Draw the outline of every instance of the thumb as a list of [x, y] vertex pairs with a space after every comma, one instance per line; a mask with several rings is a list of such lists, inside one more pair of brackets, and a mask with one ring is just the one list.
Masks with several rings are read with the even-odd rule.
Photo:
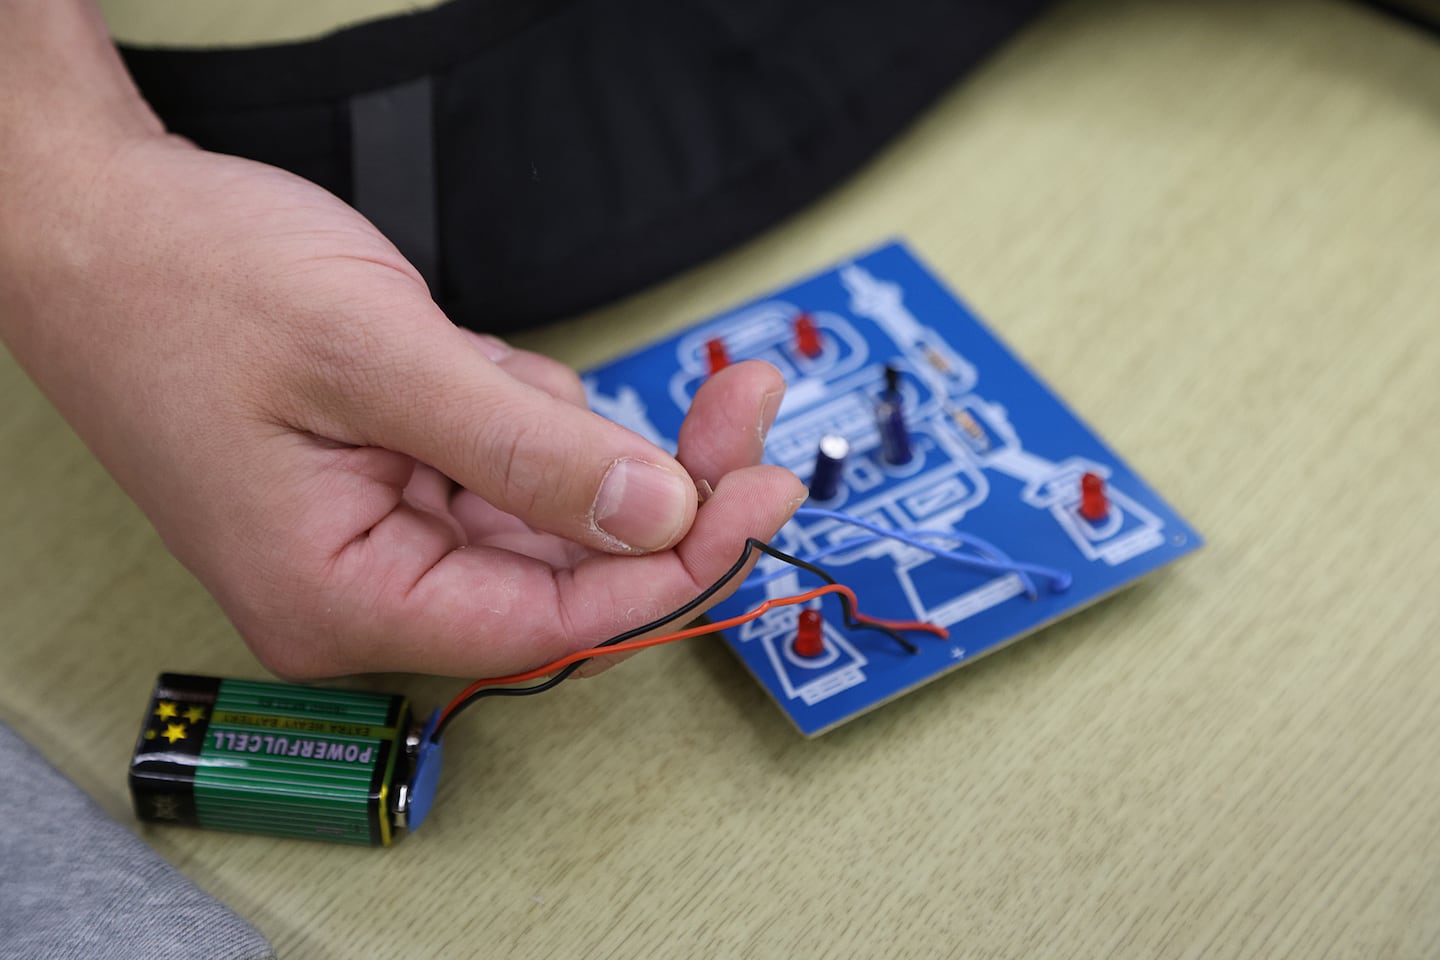
[[675, 459], [640, 436], [589, 411], [514, 378], [467, 341], [463, 332], [444, 321], [444, 330], [432, 328], [412, 338], [389, 372], [404, 391], [382, 389], [373, 393], [392, 401], [361, 400], [347, 404], [358, 421], [351, 424], [373, 444], [402, 452], [431, 465], [493, 505], [538, 529], [611, 553], [643, 553], [667, 549], [683, 538], [693, 522], [698, 501], [693, 480]]

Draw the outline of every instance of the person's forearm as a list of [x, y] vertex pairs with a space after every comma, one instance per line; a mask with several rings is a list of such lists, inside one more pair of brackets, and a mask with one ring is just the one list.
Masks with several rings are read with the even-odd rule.
[[84, 264], [94, 256], [92, 214], [102, 173], [108, 160], [130, 144], [163, 136], [163, 128], [129, 78], [92, 0], [0, 0], [0, 185], [0, 339], [43, 386], [53, 386], [54, 378], [41, 375], [54, 356], [67, 350], [68, 338], [81, 334], [58, 329], [59, 314], [31, 303], [41, 277], [68, 260]]
[[92, 0], [0, 0], [0, 151], [0, 189], [7, 193], [35, 172], [33, 163], [113, 138], [159, 133], [160, 124], [141, 98], [127, 74]]

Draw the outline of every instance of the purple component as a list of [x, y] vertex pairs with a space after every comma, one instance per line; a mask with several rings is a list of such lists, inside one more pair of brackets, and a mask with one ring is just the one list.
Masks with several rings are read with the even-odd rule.
[[912, 455], [909, 431], [905, 423], [903, 408], [899, 391], [885, 391], [876, 404], [876, 418], [881, 444], [882, 459], [887, 463], [893, 465], [902, 465], [910, 462]]
[[843, 476], [844, 463], [849, 451], [849, 443], [843, 436], [830, 434], [822, 437], [817, 452], [816, 460], [809, 486], [811, 498], [818, 501], [828, 501], [833, 499], [839, 494]]

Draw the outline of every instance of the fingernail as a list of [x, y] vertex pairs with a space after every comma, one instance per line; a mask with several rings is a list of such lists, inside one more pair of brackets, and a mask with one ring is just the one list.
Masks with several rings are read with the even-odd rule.
[[759, 438], [763, 444], [774, 421], [784, 395], [784, 391], [780, 390], [765, 394], [762, 401], [758, 432]]
[[657, 465], [645, 461], [628, 458], [617, 460], [606, 473], [592, 508], [592, 521], [601, 532], [619, 541], [621, 546], [642, 552], [657, 550], [670, 545], [678, 536], [687, 517], [690, 493], [685, 479]]
[[476, 334], [475, 339], [481, 352], [491, 360], [498, 362], [514, 351], [508, 344], [496, 337], [486, 334]]

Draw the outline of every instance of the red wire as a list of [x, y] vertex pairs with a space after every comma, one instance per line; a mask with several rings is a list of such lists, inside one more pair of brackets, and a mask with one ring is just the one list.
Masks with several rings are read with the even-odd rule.
[[775, 608], [799, 604], [827, 594], [841, 594], [849, 599], [856, 621], [897, 630], [926, 631], [946, 640], [950, 632], [944, 627], [920, 621], [896, 621], [874, 618], [859, 613], [857, 598], [851, 588], [838, 584], [830, 584], [793, 596], [768, 599], [757, 607], [741, 615], [668, 634], [606, 646], [583, 649], [526, 672], [500, 677], [477, 680], [466, 687], [447, 705], [440, 718], [442, 724], [453, 710], [478, 690], [487, 687], [520, 683], [541, 678], [578, 661], [613, 654], [623, 653], [717, 632], [754, 620]]

